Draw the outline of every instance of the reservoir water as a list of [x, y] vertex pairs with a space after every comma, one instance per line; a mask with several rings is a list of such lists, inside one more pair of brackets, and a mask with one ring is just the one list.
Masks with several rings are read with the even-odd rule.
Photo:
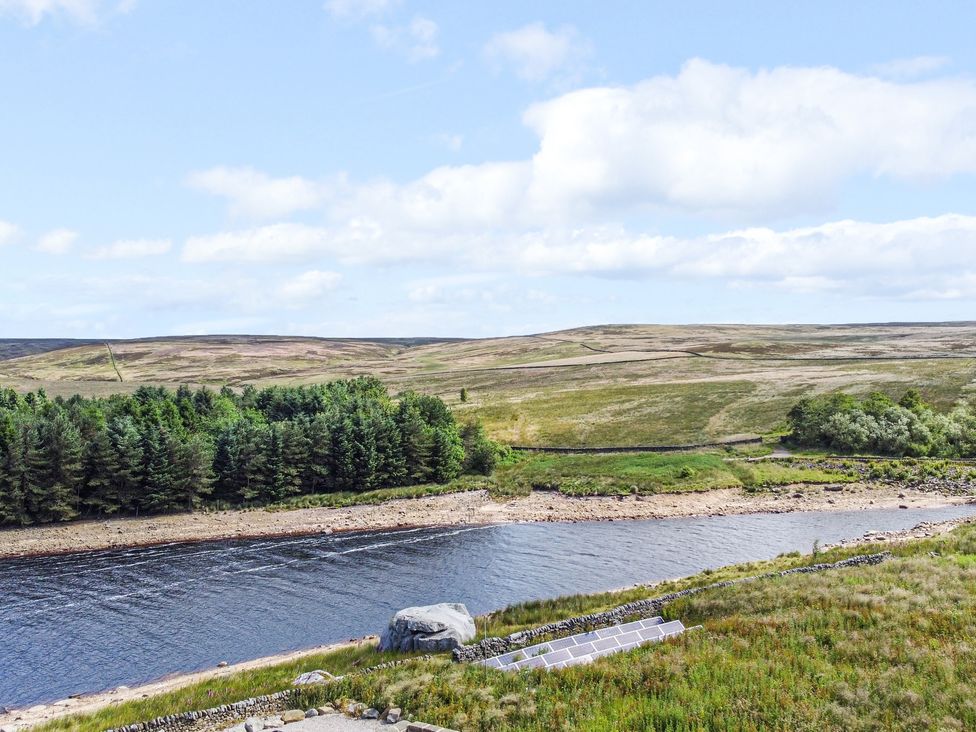
[[444, 601], [462, 601], [476, 614], [525, 600], [596, 591], [685, 575], [731, 563], [765, 559], [793, 550], [809, 552], [815, 539], [825, 543], [856, 537], [868, 530], [903, 530], [923, 521], [938, 521], [976, 514], [976, 505], [945, 508], [794, 513], [570, 524], [526, 524], [456, 528], [440, 528], [273, 539], [211, 542], [0, 561], [0, 706], [22, 706], [79, 693], [137, 684], [174, 672], [189, 671], [380, 632], [393, 612], [406, 606]]

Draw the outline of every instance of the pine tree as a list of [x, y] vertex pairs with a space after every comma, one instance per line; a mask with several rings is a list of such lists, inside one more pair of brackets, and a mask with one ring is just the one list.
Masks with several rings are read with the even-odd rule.
[[58, 409], [37, 418], [30, 433], [30, 445], [26, 462], [30, 474], [26, 496], [27, 507], [35, 521], [43, 523], [68, 520], [75, 517], [81, 484], [82, 452], [80, 434], [62, 410]]
[[145, 429], [142, 436], [143, 458], [141, 476], [141, 492], [142, 496], [137, 509], [143, 508], [155, 512], [171, 511], [179, 505], [175, 495], [174, 454], [174, 441], [170, 433], [164, 428], [153, 425]]
[[464, 457], [463, 443], [455, 426], [435, 428], [433, 432], [433, 441], [430, 465], [430, 476], [433, 481], [439, 483], [446, 483], [455, 478], [461, 473]]
[[95, 432], [86, 444], [83, 457], [81, 504], [85, 511], [101, 515], [109, 515], [119, 510], [120, 504], [115, 478], [119, 467], [116, 453], [107, 429], [102, 429]]
[[26, 525], [32, 522], [26, 504], [24, 486], [26, 467], [24, 461], [24, 428], [15, 421], [10, 413], [0, 416], [0, 525]]
[[304, 484], [304, 490], [308, 493], [316, 493], [332, 491], [335, 485], [333, 471], [332, 435], [328, 418], [320, 413], [309, 423], [307, 432], [308, 446], [308, 454]]
[[113, 495], [117, 502], [117, 509], [122, 512], [129, 513], [137, 510], [140, 504], [141, 476], [143, 469], [143, 450], [141, 437], [131, 417], [122, 417], [109, 422], [108, 434], [114, 450], [116, 468], [112, 481], [114, 490]]
[[215, 498], [226, 501], [234, 501], [238, 499], [237, 444], [237, 431], [235, 425], [226, 425], [219, 431], [216, 442], [213, 463], [214, 484], [213, 493]]
[[307, 435], [304, 423], [301, 419], [280, 424], [282, 462], [280, 470], [280, 484], [281, 494], [279, 500], [292, 496], [299, 495], [303, 489], [304, 478], [308, 471], [310, 441]]
[[187, 441], [176, 444], [174, 467], [174, 476], [172, 492], [174, 509], [190, 511], [198, 508], [203, 498], [210, 494], [213, 478], [212, 466], [213, 462], [213, 451], [208, 439], [201, 435], [193, 435]]
[[248, 503], [258, 501], [267, 494], [268, 487], [267, 483], [268, 471], [266, 467], [268, 430], [266, 425], [256, 423], [249, 420], [245, 420], [238, 424], [237, 437], [237, 447], [235, 461], [235, 473], [239, 500]]

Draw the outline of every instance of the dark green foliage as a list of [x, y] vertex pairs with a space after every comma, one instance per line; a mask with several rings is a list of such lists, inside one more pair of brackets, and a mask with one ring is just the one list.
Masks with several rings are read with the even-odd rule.
[[116, 394], [104, 399], [50, 399], [41, 391], [21, 396], [10, 390], [0, 390], [0, 524], [15, 525], [68, 520], [78, 515], [99, 516], [193, 510], [208, 500], [235, 505], [264, 505], [314, 493], [368, 490], [454, 480], [462, 470], [489, 473], [498, 450], [476, 425], [464, 440], [450, 411], [439, 398], [408, 392], [392, 400], [382, 384], [372, 377], [301, 387], [244, 388], [239, 395], [227, 387], [216, 393], [206, 389], [141, 387], [130, 396]]
[[976, 415], [968, 406], [960, 405], [947, 414], [935, 413], [921, 398], [917, 390], [911, 389], [896, 403], [884, 393], [875, 392], [860, 400], [846, 394], [837, 394], [800, 400], [789, 412], [792, 440], [799, 445], [823, 447], [841, 452], [881, 454], [903, 456], [966, 457], [976, 456]]
[[461, 436], [465, 455], [464, 468], [464, 473], [475, 473], [485, 475], [491, 475], [498, 463], [501, 452], [501, 448], [485, 436], [484, 429], [479, 423], [469, 422], [464, 425], [461, 430]]

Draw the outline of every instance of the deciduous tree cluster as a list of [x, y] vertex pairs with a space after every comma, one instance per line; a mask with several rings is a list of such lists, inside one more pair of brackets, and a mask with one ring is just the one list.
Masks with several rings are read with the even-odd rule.
[[911, 389], [896, 403], [884, 393], [876, 392], [861, 399], [842, 393], [802, 399], [788, 412], [793, 441], [800, 445], [826, 448], [847, 453], [865, 453], [903, 456], [976, 457], [976, 414], [971, 407], [961, 404], [946, 414], [937, 412], [924, 402], [917, 390]]

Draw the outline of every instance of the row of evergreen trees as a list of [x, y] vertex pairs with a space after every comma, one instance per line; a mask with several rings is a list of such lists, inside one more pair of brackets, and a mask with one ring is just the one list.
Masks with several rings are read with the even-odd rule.
[[486, 438], [478, 424], [459, 426], [443, 402], [435, 397], [408, 392], [391, 399], [382, 383], [370, 376], [321, 385], [214, 391], [207, 389], [141, 387], [134, 394], [95, 398], [48, 399], [43, 390], [23, 395], [0, 389], [0, 524], [17, 525], [69, 520], [81, 516], [191, 511], [206, 501], [246, 505], [266, 504], [301, 494], [346, 491], [450, 481], [462, 472], [491, 473], [497, 457], [497, 446]]

